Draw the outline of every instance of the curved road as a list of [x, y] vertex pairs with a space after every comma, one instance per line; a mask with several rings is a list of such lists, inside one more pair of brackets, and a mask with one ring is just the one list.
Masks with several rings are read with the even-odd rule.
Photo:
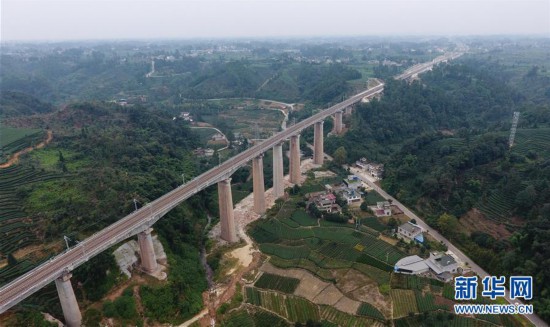
[[[353, 96], [344, 101], [333, 106], [291, 126], [261, 143], [240, 153], [206, 172], [198, 176], [189, 182], [171, 191], [106, 228], [94, 234], [74, 247], [60, 254], [0, 288], [0, 314], [4, 312], [52, 281], [82, 264], [92, 257], [114, 245], [150, 227], [165, 214], [185, 200], [205, 188], [231, 176], [234, 171], [277, 144], [283, 142], [293, 135], [299, 134], [302, 130], [355, 103], [360, 102], [362, 98], [382, 92], [385, 85], [381, 84]], [[407, 70], [406, 74], [399, 75], [397, 79], [404, 79], [430, 69], [432, 65], [450, 59], [453, 54], [442, 56], [427, 64], [417, 65]]]

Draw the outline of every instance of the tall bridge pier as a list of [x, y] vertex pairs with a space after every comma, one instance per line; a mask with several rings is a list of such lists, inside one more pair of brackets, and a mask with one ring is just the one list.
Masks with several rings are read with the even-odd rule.
[[281, 198], [284, 194], [284, 178], [283, 163], [282, 142], [273, 147], [273, 193], [276, 199]]
[[335, 119], [334, 130], [336, 134], [340, 134], [342, 133], [343, 125], [342, 121], [343, 113], [342, 111], [337, 111], [335, 114]]
[[344, 110], [346, 111], [344, 111], [346, 115], [351, 115], [353, 111], [353, 107], [351, 106], [346, 107]]
[[300, 163], [300, 147], [299, 143], [300, 135], [296, 135], [290, 136], [290, 182], [299, 185], [300, 183], [301, 172]]
[[72, 327], [81, 327], [82, 317], [71, 283], [70, 279], [72, 275], [69, 273], [65, 273], [60, 277], [55, 280], [55, 284], [57, 289], [58, 295], [61, 305], [66, 324], [67, 326]]
[[265, 194], [265, 190], [263, 168], [263, 153], [252, 160], [253, 176], [253, 187], [254, 209], [255, 212], [261, 215], [265, 213], [266, 209]]
[[313, 163], [318, 165], [322, 165], [324, 160], [323, 137], [323, 121], [319, 121], [321, 122], [316, 122], [314, 125], [314, 148]]
[[153, 229], [149, 228], [148, 229], [138, 234], [138, 242], [140, 249], [141, 265], [143, 270], [147, 273], [152, 274], [158, 270], [158, 262], [157, 264], [151, 233]]
[[231, 186], [231, 178], [229, 178], [218, 182], [219, 211], [220, 213], [221, 234], [221, 238], [230, 243], [236, 242], [238, 239], [237, 238], [234, 219], [234, 217]]

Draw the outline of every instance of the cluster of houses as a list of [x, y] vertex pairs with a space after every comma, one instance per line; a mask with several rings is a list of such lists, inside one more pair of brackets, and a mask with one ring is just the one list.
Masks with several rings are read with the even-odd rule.
[[363, 193], [360, 190], [363, 185], [361, 180], [356, 175], [349, 175], [344, 179], [342, 184], [338, 185], [325, 185], [325, 191], [313, 193], [309, 193], [309, 202], [315, 204], [319, 210], [331, 213], [341, 211], [341, 207], [336, 202], [336, 194], [346, 201], [349, 206], [354, 203], [361, 202]]
[[200, 147], [194, 150], [193, 149], [193, 154], [198, 157], [212, 157], [214, 154], [214, 149], [208, 148], [202, 148]]
[[369, 173], [369, 175], [370, 175], [378, 180], [381, 180], [383, 176], [384, 172], [384, 166], [385, 165], [372, 162], [368, 162], [368, 160], [367, 159], [363, 157], [355, 163], [356, 166], [364, 171]]
[[193, 119], [190, 113], [188, 112], [181, 112], [179, 117], [185, 121], [192, 122], [193, 122]]
[[416, 255], [410, 256], [403, 258], [396, 263], [394, 267], [394, 271], [399, 273], [419, 275], [420, 274], [433, 274], [435, 277], [444, 282], [448, 282], [452, 280], [454, 274], [462, 274], [463, 269], [455, 257], [450, 252], [446, 253], [440, 252], [431, 252], [428, 258], [424, 259]]
[[[399, 260], [394, 267], [394, 271], [400, 273], [418, 275], [431, 275], [444, 282], [448, 282], [452, 280], [454, 274], [459, 274], [463, 272], [463, 268], [456, 257], [450, 252], [445, 253], [441, 252], [431, 252], [428, 258], [424, 259], [416, 255], [408, 256]], [[423, 229], [419, 226], [411, 222], [408, 222], [399, 226], [396, 235], [403, 240], [421, 243], [424, 243]]]

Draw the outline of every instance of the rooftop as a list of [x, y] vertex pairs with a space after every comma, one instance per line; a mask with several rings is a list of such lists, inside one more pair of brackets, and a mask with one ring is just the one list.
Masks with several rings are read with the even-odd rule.
[[398, 227], [412, 234], [414, 234], [422, 230], [420, 227], [410, 222], [407, 222]]

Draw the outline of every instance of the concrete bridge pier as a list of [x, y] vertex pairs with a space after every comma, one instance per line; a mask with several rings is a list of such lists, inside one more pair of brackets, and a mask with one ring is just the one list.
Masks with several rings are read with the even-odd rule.
[[263, 169], [263, 153], [253, 159], [252, 163], [253, 173], [253, 187], [254, 209], [255, 212], [261, 215], [266, 212], [265, 193], [265, 189]]
[[290, 136], [290, 182], [299, 185], [300, 183], [301, 172], [300, 159], [300, 134], [296, 135]]
[[341, 111], [337, 111], [335, 114], [335, 123], [334, 127], [336, 135], [337, 134], [341, 134], [342, 132], [343, 125], [342, 122], [343, 112]]
[[319, 122], [314, 123], [314, 150], [313, 163], [318, 165], [322, 165], [324, 160], [323, 135], [323, 121]]
[[151, 274], [157, 272], [159, 267], [157, 263], [151, 233], [153, 229], [149, 228], [148, 229], [138, 234], [138, 242], [140, 250], [141, 267], [146, 273]]
[[273, 193], [276, 198], [281, 198], [284, 194], [284, 179], [283, 162], [282, 143], [273, 146]]
[[351, 115], [353, 110], [353, 107], [351, 106], [349, 106], [345, 108], [345, 114], [347, 115]]
[[226, 241], [230, 243], [237, 242], [237, 238], [234, 219], [233, 204], [232, 199], [231, 182], [231, 178], [229, 178], [218, 182], [218, 190], [219, 206], [221, 229], [221, 238]]
[[71, 283], [70, 279], [72, 275], [69, 273], [67, 273], [62, 276], [56, 279], [55, 283], [60, 301], [65, 320], [66, 325], [69, 327], [81, 327], [82, 317]]

